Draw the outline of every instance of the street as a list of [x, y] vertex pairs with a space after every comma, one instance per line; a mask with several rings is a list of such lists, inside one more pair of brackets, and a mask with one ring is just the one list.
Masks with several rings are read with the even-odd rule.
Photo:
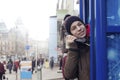
[[[62, 73], [57, 73], [57, 72], [59, 68], [58, 67], [54, 67], [53, 70], [52, 70], [48, 68], [49, 69], [43, 68], [42, 71], [42, 80], [64, 80], [62, 76]], [[9, 74], [7, 69], [6, 74], [6, 78], [7, 76], [8, 80], [24, 80], [22, 79], [20, 79], [20, 71], [18, 71], [17, 75], [17, 79], [16, 78], [16, 73], [14, 72], [11, 73], [13, 74]], [[35, 73], [35, 71], [32, 76], [32, 79], [29, 79], [30, 80], [41, 80], [40, 73], [40, 72]], [[27, 79], [23, 79], [25, 80], [29, 80]]]

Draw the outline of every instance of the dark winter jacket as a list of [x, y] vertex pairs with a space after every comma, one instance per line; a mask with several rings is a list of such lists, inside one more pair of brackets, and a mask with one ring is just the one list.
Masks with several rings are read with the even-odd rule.
[[62, 62], [62, 72], [64, 79], [65, 77], [64, 72], [65, 60], [66, 62], [67, 55], [63, 57]]
[[5, 69], [3, 64], [0, 62], [0, 74], [4, 74], [5, 73]]
[[[64, 69], [64, 74], [66, 78], [70, 79], [79, 78], [79, 80], [90, 80], [90, 47], [88, 45], [80, 43], [81, 42], [73, 42], [75, 43], [71, 43], [69, 46], [68, 53]], [[86, 37], [87, 41], [88, 42], [85, 42], [89, 44], [89, 36]], [[75, 47], [76, 45], [77, 47], [78, 48]]]
[[13, 62], [12, 61], [8, 61], [7, 66], [8, 69], [11, 70], [13, 66]]

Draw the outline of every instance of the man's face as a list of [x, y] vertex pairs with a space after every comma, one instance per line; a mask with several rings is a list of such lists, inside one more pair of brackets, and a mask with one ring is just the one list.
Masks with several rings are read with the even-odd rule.
[[82, 22], [78, 21], [76, 21], [72, 23], [70, 30], [73, 35], [74, 36], [78, 38], [82, 38], [86, 36], [86, 30], [85, 26]]

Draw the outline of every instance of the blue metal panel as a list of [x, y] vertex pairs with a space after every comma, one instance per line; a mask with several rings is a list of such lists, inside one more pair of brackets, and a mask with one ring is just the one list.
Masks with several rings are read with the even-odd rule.
[[112, 32], [117, 33], [119, 32], [120, 34], [120, 26], [107, 26], [107, 32], [111, 32], [114, 33]]
[[108, 72], [107, 67], [107, 61], [106, 46], [106, 14], [105, 7], [106, 9], [105, 4], [106, 6], [105, 1], [106, 0], [96, 0], [96, 80], [107, 80], [107, 70]]
[[83, 19], [83, 0], [80, 0], [80, 17], [82, 21]]
[[[89, 24], [89, 4], [90, 6], [89, 1], [91, 0], [84, 0], [85, 2], [85, 6], [84, 4], [85, 10], [84, 9], [85, 15], [85, 23], [88, 24]], [[92, 8], [93, 8], [93, 7], [92, 6]]]
[[90, 80], [96, 80], [96, 74], [95, 70], [96, 72], [96, 67], [95, 54], [95, 39], [94, 41], [95, 34], [94, 36], [95, 32], [95, 21], [94, 8], [94, 0], [89, 0], [89, 14], [90, 28]]

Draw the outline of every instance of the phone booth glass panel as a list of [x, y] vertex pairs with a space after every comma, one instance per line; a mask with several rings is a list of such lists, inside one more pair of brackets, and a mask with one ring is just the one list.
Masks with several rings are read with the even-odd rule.
[[119, 80], [120, 78], [120, 66], [119, 68], [120, 64], [120, 7], [119, 3], [120, 5], [120, 0], [107, 0], [107, 10], [106, 8], [107, 12], [107, 37], [106, 35], [107, 39], [106, 37], [107, 41], [106, 39], [107, 48], [107, 52], [108, 66], [108, 80]]
[[108, 80], [119, 80], [120, 78], [120, 34], [116, 34], [118, 33], [114, 34], [108, 34], [107, 37], [107, 54], [108, 56], [107, 55], [108, 63]]
[[107, 25], [111, 25], [116, 26], [120, 25], [120, 7], [119, 3], [120, 5], [120, 0], [107, 0], [107, 10], [106, 8], [107, 12]]

